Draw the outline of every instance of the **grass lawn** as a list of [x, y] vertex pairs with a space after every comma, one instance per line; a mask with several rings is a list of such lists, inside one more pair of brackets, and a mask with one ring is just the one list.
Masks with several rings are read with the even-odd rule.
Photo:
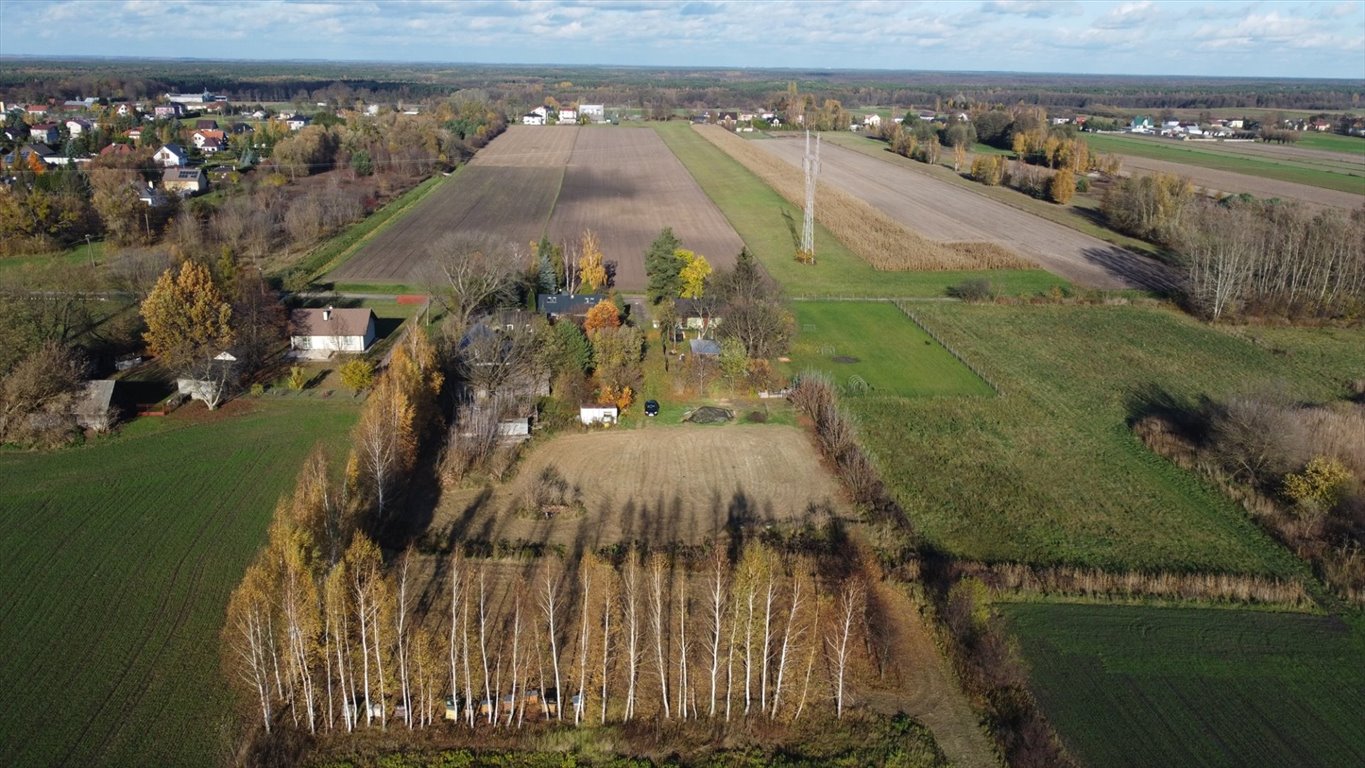
[[1339, 172], [1287, 158], [1272, 157], [1256, 158], [1220, 150], [1217, 145], [1194, 144], [1172, 140], [1165, 141], [1103, 134], [1086, 134], [1085, 139], [1090, 148], [1103, 152], [1124, 154], [1186, 164], [1219, 170], [1308, 185], [1350, 193], [1360, 194], [1365, 187], [1365, 178], [1345, 172], [1344, 168]]
[[355, 406], [318, 402], [241, 400], [210, 416], [196, 403], [162, 419], [144, 418], [126, 425], [119, 434], [53, 453], [0, 452], [0, 532], [7, 555], [0, 559], [0, 655], [0, 688], [6, 691], [8, 705], [0, 709], [0, 764], [11, 766], [82, 765], [219, 765], [233, 702], [220, 670], [219, 635], [228, 596], [263, 539], [272, 510], [315, 442], [340, 445], [357, 412]]
[[1128, 306], [1014, 306], [919, 303], [911, 307], [918, 318], [1000, 387], [1003, 397], [915, 399], [861, 397], [847, 401], [860, 421], [863, 438], [910, 517], [933, 546], [968, 559], [1096, 566], [1113, 569], [1205, 570], [1298, 576], [1305, 567], [1263, 534], [1219, 491], [1150, 452], [1130, 431], [1129, 420], [1155, 392], [1192, 404], [1200, 396], [1222, 397], [1264, 385], [1284, 384], [1304, 400], [1319, 401], [1342, 396], [1346, 381], [1365, 368], [1365, 331], [1329, 329], [1223, 331], [1165, 309]]
[[838, 385], [846, 388], [856, 376], [866, 382], [869, 395], [910, 397], [932, 395], [992, 395], [994, 390], [918, 327], [894, 304], [883, 302], [874, 303], [798, 301], [793, 307], [798, 322], [799, 332], [790, 355], [792, 361], [788, 368], [793, 374], [812, 369], [828, 373]]
[[1086, 765], [1119, 768], [1143, 766], [1204, 766], [1210, 768], [1253, 766], [1351, 767], [1365, 764], [1365, 634], [1358, 620], [1350, 624], [1339, 618], [1263, 612], [1088, 605], [1016, 604], [1001, 607], [1031, 668], [1033, 687], [1043, 709], [1069, 749]]
[[693, 131], [688, 123], [673, 122], [655, 125], [655, 129], [711, 199], [716, 203], [748, 248], [790, 295], [813, 297], [920, 297], [945, 295], [947, 288], [974, 277], [988, 277], [1001, 293], [1011, 295], [1040, 293], [1067, 282], [1043, 270], [1006, 270], [958, 272], [889, 272], [876, 270], [846, 248], [817, 223], [815, 236], [819, 258], [815, 266], [796, 263], [793, 232], [799, 232], [803, 214], [758, 178]]

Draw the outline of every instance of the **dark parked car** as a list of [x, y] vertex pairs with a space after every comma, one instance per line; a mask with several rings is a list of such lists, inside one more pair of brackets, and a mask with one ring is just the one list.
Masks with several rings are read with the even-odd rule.
[[644, 405], [644, 411], [647, 416], [651, 417], [655, 416], [659, 413], [660, 407], [658, 401], [650, 399], [646, 401]]

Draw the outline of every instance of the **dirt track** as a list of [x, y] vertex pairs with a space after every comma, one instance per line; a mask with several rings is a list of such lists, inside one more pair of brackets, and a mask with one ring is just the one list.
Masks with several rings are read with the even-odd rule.
[[599, 235], [605, 259], [616, 263], [616, 286], [624, 290], [639, 291], [646, 287], [643, 253], [664, 227], [671, 227], [683, 246], [705, 256], [714, 268], [733, 265], [743, 243], [723, 215], [653, 130], [599, 127], [582, 129], [568, 164], [558, 202], [550, 220], [549, 236], [557, 242], [573, 242], [588, 227]]
[[1361, 179], [1362, 194], [1354, 194], [1313, 186], [1218, 170], [1187, 164], [1121, 154], [1124, 173], [1150, 174], [1158, 172], [1175, 174], [1189, 178], [1195, 185], [1211, 192], [1225, 194], [1249, 193], [1259, 198], [1277, 198], [1298, 200], [1315, 206], [1336, 207], [1349, 210], [1365, 205], [1365, 179]]
[[[821, 181], [862, 199], [907, 227], [931, 239], [948, 242], [991, 241], [1010, 248], [1044, 268], [1081, 285], [1100, 289], [1165, 288], [1173, 282], [1170, 271], [1156, 261], [953, 185], [884, 160], [827, 143], [821, 147]], [[772, 139], [753, 142], [799, 168], [804, 143], [791, 139]]]

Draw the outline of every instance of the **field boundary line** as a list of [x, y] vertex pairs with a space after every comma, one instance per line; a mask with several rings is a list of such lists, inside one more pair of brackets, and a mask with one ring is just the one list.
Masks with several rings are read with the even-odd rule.
[[947, 342], [938, 334], [923, 322], [899, 301], [894, 301], [895, 306], [912, 322], [950, 353], [957, 360], [985, 382], [995, 392], [998, 397], [1005, 397], [1005, 392], [995, 381], [962, 355], [956, 348]]

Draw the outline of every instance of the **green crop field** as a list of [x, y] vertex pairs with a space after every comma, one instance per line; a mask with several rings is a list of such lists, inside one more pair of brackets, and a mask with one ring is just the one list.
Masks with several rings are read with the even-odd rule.
[[817, 297], [907, 297], [944, 296], [947, 288], [974, 277], [988, 277], [998, 292], [1009, 295], [1038, 293], [1067, 283], [1043, 270], [997, 270], [986, 272], [889, 272], [875, 270], [837, 241], [820, 224], [816, 225], [818, 264], [806, 265], [795, 262], [793, 232], [799, 232], [803, 214], [758, 178], [693, 131], [687, 123], [658, 124], [655, 129], [710, 198], [716, 203], [748, 248], [790, 295]]
[[1354, 767], [1365, 763], [1365, 629], [1337, 618], [1281, 613], [1118, 606], [1015, 604], [1001, 607], [1031, 669], [1032, 684], [1042, 708], [1070, 751], [1086, 765], [1107, 768], [1147, 766], [1203, 766], [1210, 768], [1253, 766]]
[[838, 385], [846, 387], [855, 376], [865, 382], [869, 395], [910, 397], [930, 395], [992, 395], [994, 390], [918, 327], [896, 305], [885, 302], [826, 302], [800, 301], [793, 304], [799, 331], [790, 356], [792, 361], [788, 368], [793, 374], [812, 369], [827, 372]]
[[1365, 179], [1357, 173], [1349, 173], [1346, 164], [1323, 166], [1312, 162], [1276, 156], [1252, 157], [1223, 149], [1217, 144], [1192, 144], [1185, 142], [1110, 135], [1088, 134], [1084, 137], [1091, 149], [1103, 152], [1124, 154], [1197, 166], [1211, 169], [1309, 185], [1344, 192], [1360, 194], [1365, 187]]
[[1282, 575], [1303, 574], [1303, 566], [1261, 532], [1217, 490], [1152, 453], [1131, 432], [1128, 421], [1154, 396], [1193, 404], [1200, 396], [1220, 397], [1262, 386], [1285, 386], [1308, 401], [1342, 396], [1346, 381], [1365, 369], [1365, 330], [1320, 329], [1225, 332], [1164, 309], [1127, 306], [1012, 306], [921, 303], [907, 306], [931, 329], [1000, 387], [1003, 397], [918, 400], [863, 397], [848, 401], [862, 424], [862, 436], [910, 517], [932, 544], [956, 556], [979, 560], [1088, 565], [1114, 569], [1203, 570]]
[[1295, 146], [1354, 155], [1365, 155], [1365, 137], [1351, 136], [1329, 133], [1306, 132], [1302, 134]]
[[220, 672], [219, 636], [228, 595], [262, 541], [276, 501], [290, 485], [304, 457], [315, 443], [340, 444], [357, 411], [352, 404], [267, 400], [241, 400], [210, 416], [195, 404], [163, 419], [141, 419], [125, 426], [121, 434], [55, 453], [0, 452], [0, 541], [6, 554], [0, 561], [0, 684], [9, 704], [0, 709], [0, 763], [7, 766], [92, 765], [211, 765], [220, 763], [232, 701]]

